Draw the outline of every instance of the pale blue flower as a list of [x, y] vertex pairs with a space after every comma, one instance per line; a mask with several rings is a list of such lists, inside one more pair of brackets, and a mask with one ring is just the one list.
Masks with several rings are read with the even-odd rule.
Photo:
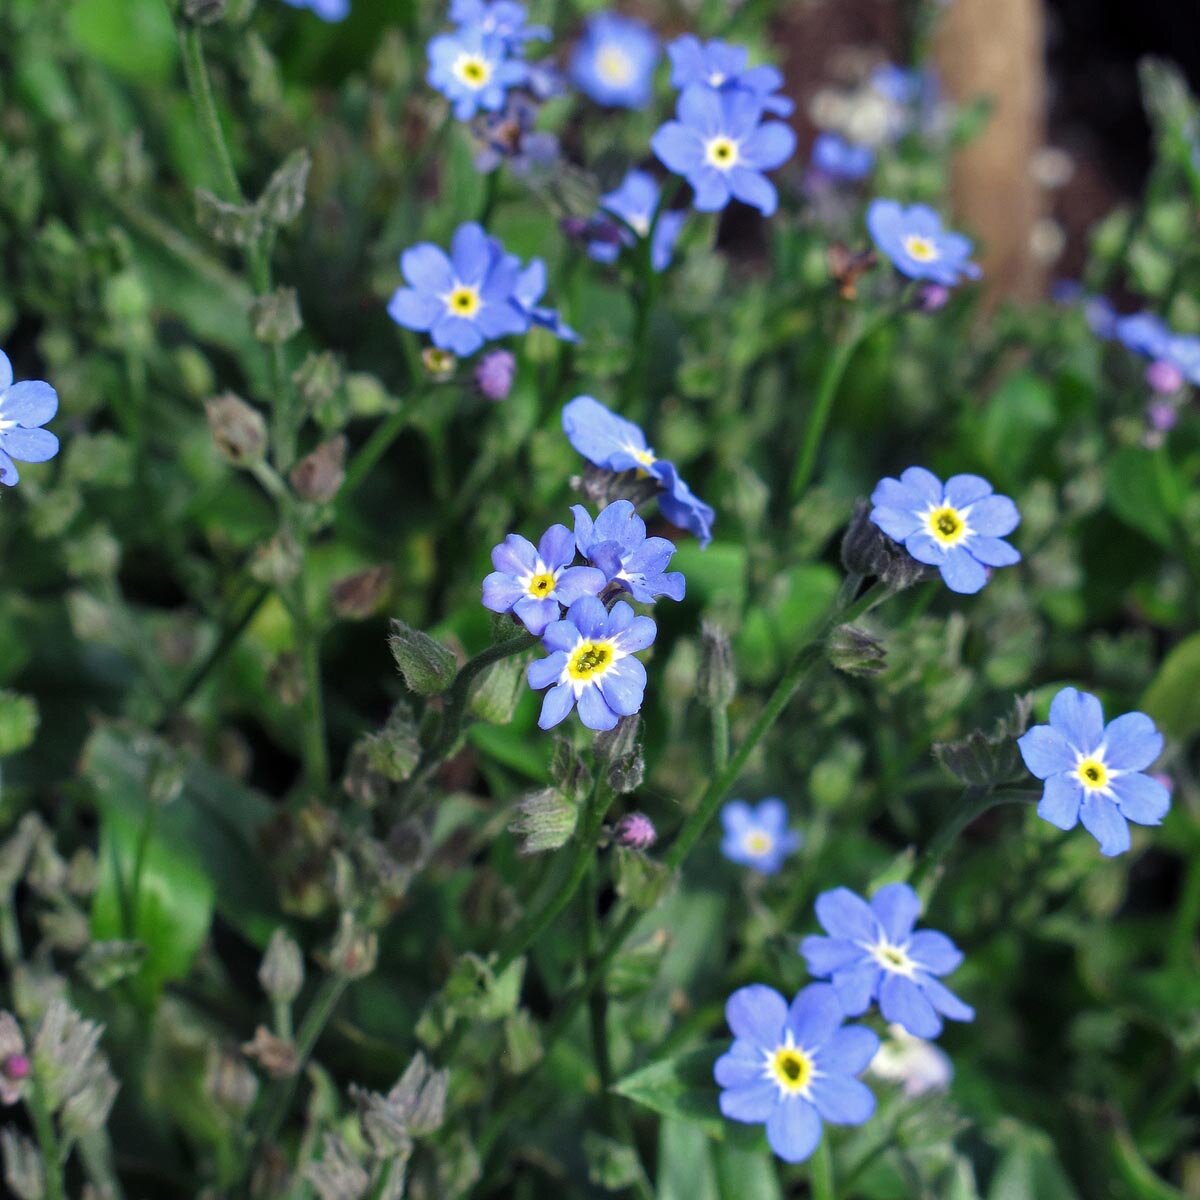
[[648, 26], [637, 20], [602, 12], [589, 20], [572, 56], [570, 68], [571, 77], [576, 86], [595, 102], [606, 106], [639, 109], [647, 105], [652, 95], [653, 73], [659, 54], [658, 40]]
[[55, 434], [41, 427], [54, 417], [58, 407], [56, 390], [44, 381], [25, 381], [15, 383], [11, 362], [5, 353], [0, 349], [0, 484], [14, 486], [20, 479], [14, 460], [33, 463], [46, 462], [59, 452], [59, 441]]

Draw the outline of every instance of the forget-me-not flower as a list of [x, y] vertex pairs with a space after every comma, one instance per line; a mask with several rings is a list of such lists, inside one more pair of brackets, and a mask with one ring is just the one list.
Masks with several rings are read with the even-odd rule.
[[548, 330], [561, 339], [574, 342], [579, 340], [579, 335], [563, 321], [557, 310], [538, 303], [547, 288], [547, 275], [545, 263], [539, 258], [534, 258], [521, 272], [515, 285], [513, 300], [531, 323]]
[[882, 886], [868, 903], [844, 886], [819, 894], [815, 907], [818, 920], [829, 936], [809, 935], [799, 947], [812, 976], [830, 979], [846, 1016], [856, 1016], [866, 1012], [872, 1001], [877, 1001], [885, 1021], [898, 1023], [917, 1037], [932, 1038], [942, 1032], [942, 1017], [958, 1021], [973, 1021], [975, 1012], [936, 978], [954, 971], [962, 961], [962, 954], [945, 934], [930, 930], [913, 931], [921, 903], [914, 889], [901, 882]]
[[503, 107], [508, 89], [523, 82], [527, 74], [527, 65], [519, 59], [509, 57], [510, 44], [497, 34], [489, 34], [475, 26], [467, 26], [452, 33], [441, 34], [431, 39], [427, 49], [429, 66], [426, 80], [452, 102], [457, 120], [471, 120], [480, 110], [497, 111]]
[[954, 475], [944, 484], [929, 471], [915, 466], [903, 471], [899, 480], [889, 477], [881, 480], [872, 494], [870, 520], [891, 539], [903, 544], [908, 553], [919, 562], [936, 567], [949, 589], [963, 595], [979, 592], [988, 580], [988, 568], [1012, 565], [1020, 561], [1020, 552], [1002, 539], [1017, 527], [1021, 516], [1010, 498], [993, 494], [992, 485], [978, 475]]
[[765, 1125], [768, 1143], [775, 1154], [787, 1162], [802, 1162], [812, 1155], [822, 1137], [822, 1120], [841, 1125], [862, 1125], [875, 1112], [875, 1097], [857, 1077], [867, 1066], [879, 1048], [879, 1037], [867, 1027], [843, 1024], [844, 1017], [833, 988], [826, 984], [811, 984], [798, 993], [790, 1005], [776, 990], [757, 984], [736, 990], [727, 1001], [725, 1017], [736, 1040], [714, 1065], [714, 1078], [722, 1090], [718, 1101], [723, 1115], [733, 1121]]
[[657, 457], [649, 446], [644, 433], [637, 425], [618, 416], [590, 396], [578, 396], [563, 408], [562, 420], [564, 431], [572, 445], [581, 455], [597, 466], [613, 472], [640, 471], [655, 479], [661, 489], [657, 499], [663, 516], [672, 523], [695, 534], [703, 548], [711, 541], [715, 510], [694, 495], [673, 464]]
[[795, 134], [781, 121], [762, 122], [763, 109], [760, 100], [745, 91], [720, 92], [703, 85], [686, 88], [678, 100], [676, 120], [665, 122], [652, 137], [651, 145], [656, 155], [669, 170], [685, 178], [694, 190], [694, 205], [698, 211], [716, 211], [726, 207], [732, 197], [758, 209], [765, 216], [773, 215], [777, 206], [777, 191], [764, 172], [781, 166], [795, 150]]
[[641, 21], [613, 14], [602, 13], [590, 18], [572, 56], [570, 70], [572, 80], [589, 98], [605, 106], [639, 109], [645, 107], [652, 95], [653, 73], [659, 54], [659, 43], [653, 32]]
[[512, 46], [520, 46], [531, 40], [549, 40], [551, 31], [546, 27], [529, 25], [526, 6], [513, 0], [452, 0], [449, 16], [451, 21], [460, 28], [476, 28], [486, 35], [497, 37]]
[[[1152, 367], [1156, 367], [1161, 382], [1156, 383], [1153, 374], [1147, 380], [1156, 391], [1171, 392], [1181, 387], [1185, 379], [1200, 385], [1200, 337], [1176, 333], [1164, 321], [1147, 311], [1116, 318], [1113, 327], [1114, 336], [1130, 350], [1150, 360]], [[1173, 376], [1174, 386], [1169, 386]]]
[[487, 235], [478, 223], [461, 224], [454, 235], [450, 255], [431, 243], [423, 243], [406, 250], [400, 259], [401, 270], [409, 285], [395, 291], [387, 310], [395, 322], [412, 330], [429, 333], [436, 346], [462, 356], [471, 354], [487, 341], [528, 330], [531, 317], [515, 297], [521, 270], [517, 257], [505, 253], [499, 242]]
[[513, 612], [531, 634], [541, 637], [549, 624], [561, 616], [560, 605], [568, 607], [582, 596], [597, 596], [608, 582], [602, 570], [588, 566], [572, 566], [576, 550], [575, 538], [565, 526], [556, 523], [544, 533], [536, 547], [521, 535], [510, 534], [493, 549], [491, 557], [495, 570], [483, 580], [482, 603], [493, 612]]
[[869, 147], [853, 143], [833, 133], [822, 133], [817, 138], [812, 148], [811, 168], [824, 178], [836, 181], [854, 182], [865, 178], [873, 168], [876, 156]]
[[683, 573], [665, 570], [676, 550], [674, 543], [662, 537], [647, 537], [645, 524], [629, 500], [619, 499], [608, 505], [594, 520], [582, 505], [574, 505], [571, 510], [575, 518], [575, 542], [580, 554], [603, 573], [607, 581], [628, 592], [640, 603], [651, 603], [660, 595], [680, 602], [686, 593]]
[[611, 263], [616, 260], [622, 246], [630, 246], [653, 233], [651, 248], [651, 266], [656, 273], [665, 270], [671, 260], [675, 244], [687, 216], [682, 211], [666, 210], [655, 220], [661, 198], [660, 186], [647, 172], [631, 170], [618, 188], [600, 197], [600, 208], [624, 224], [607, 223], [602, 230], [604, 236], [595, 236], [588, 242], [587, 252], [594, 261]]
[[544, 730], [558, 725], [576, 706], [583, 725], [597, 731], [613, 729], [622, 717], [633, 715], [641, 709], [646, 681], [645, 667], [634, 655], [652, 644], [656, 635], [656, 624], [648, 617], [636, 616], [629, 604], [619, 600], [609, 612], [599, 599], [589, 595], [573, 602], [564, 618], [550, 623], [542, 637], [549, 656], [529, 665], [526, 677], [533, 690], [549, 689], [544, 698], [538, 724]]
[[1103, 855], [1112, 857], [1130, 849], [1129, 821], [1145, 825], [1159, 825], [1170, 808], [1170, 792], [1159, 780], [1144, 773], [1161, 754], [1164, 739], [1149, 716], [1140, 712], [1127, 713], [1105, 724], [1101, 702], [1093, 695], [1067, 687], [1058, 693], [1050, 706], [1050, 724], [1034, 726], [1017, 740], [1026, 767], [1045, 784], [1037, 814], [1061, 830], [1071, 830], [1080, 820], [1097, 841]]
[[681, 90], [694, 85], [706, 86], [719, 91], [744, 91], [759, 101], [763, 110], [779, 116], [789, 116], [794, 110], [794, 103], [785, 96], [776, 94], [783, 85], [783, 76], [774, 66], [764, 65], [747, 68], [748, 52], [744, 47], [731, 45], [721, 40], [702, 41], [689, 33], [676, 39], [666, 47], [671, 64], [671, 84]]
[[801, 836], [789, 828], [789, 815], [783, 800], [771, 796], [754, 807], [741, 800], [731, 800], [722, 807], [720, 817], [724, 832], [721, 847], [722, 854], [732, 862], [752, 868], [763, 874], [775, 874], [786, 858], [802, 844]]
[[328, 22], [339, 22], [346, 18], [350, 11], [350, 0], [282, 0], [291, 7], [311, 10], [315, 15]]
[[879, 251], [888, 258], [896, 269], [909, 278], [954, 286], [964, 277], [974, 279], [981, 275], [980, 268], [969, 259], [974, 245], [964, 235], [943, 229], [941, 219], [934, 210], [920, 203], [905, 207], [891, 199], [876, 199], [871, 202], [867, 215], [868, 230]]
[[0, 349], [0, 484], [14, 486], [19, 480], [19, 473], [13, 460], [34, 463], [46, 462], [59, 452], [59, 441], [56, 435], [41, 427], [54, 417], [58, 407], [57, 393], [51, 385], [43, 381], [24, 381], [15, 383], [11, 362], [5, 353]]

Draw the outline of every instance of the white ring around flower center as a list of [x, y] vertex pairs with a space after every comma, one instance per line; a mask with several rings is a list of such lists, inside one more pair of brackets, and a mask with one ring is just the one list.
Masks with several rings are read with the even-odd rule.
[[632, 61], [627, 53], [619, 47], [611, 44], [603, 46], [597, 53], [595, 61], [597, 73], [604, 82], [615, 87], [623, 87], [632, 82], [635, 73]]
[[883, 970], [909, 978], [913, 978], [917, 965], [908, 952], [908, 943], [898, 945], [890, 942], [885, 937], [873, 944], [864, 944], [864, 946]]
[[784, 1041], [772, 1049], [763, 1051], [763, 1075], [777, 1087], [782, 1098], [797, 1096], [810, 1100], [812, 1084], [824, 1074], [817, 1067], [813, 1053], [798, 1045], [790, 1028], [785, 1030]]
[[725, 135], [718, 135], [707, 140], [705, 144], [705, 159], [708, 164], [722, 171], [727, 171], [738, 165], [740, 158], [740, 146], [738, 142]]
[[560, 676], [560, 682], [571, 686], [577, 699], [587, 687], [599, 683], [627, 653], [618, 646], [614, 637], [590, 638], [581, 634], [574, 645], [567, 653], [567, 658]]
[[452, 72], [463, 85], [473, 90], [477, 91], [487, 86], [491, 79], [493, 71], [492, 64], [480, 55], [469, 53], [460, 53], [452, 65]]
[[970, 505], [960, 509], [944, 502], [930, 507], [921, 515], [927, 531], [937, 544], [944, 549], [948, 549], [967, 540], [973, 532], [969, 523]]

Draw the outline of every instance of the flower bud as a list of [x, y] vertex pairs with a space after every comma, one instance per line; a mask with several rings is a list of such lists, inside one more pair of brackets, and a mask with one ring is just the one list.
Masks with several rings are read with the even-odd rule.
[[330, 589], [331, 603], [336, 614], [343, 619], [364, 620], [374, 615], [378, 609], [391, 584], [392, 572], [390, 565], [384, 564], [362, 570], [333, 583]]
[[303, 955], [298, 945], [284, 928], [278, 928], [273, 933], [261, 963], [258, 973], [259, 982], [267, 996], [276, 1003], [291, 1004], [298, 995], [304, 980]]
[[657, 839], [657, 831], [649, 817], [640, 812], [625, 814], [614, 826], [612, 836], [616, 845], [640, 851], [645, 851], [652, 847]]
[[255, 1062], [273, 1079], [283, 1079], [293, 1077], [298, 1069], [298, 1058], [295, 1045], [290, 1041], [277, 1037], [265, 1026], [261, 1025], [256, 1028], [254, 1037], [251, 1041], [243, 1044], [241, 1048], [243, 1053]]
[[486, 399], [496, 402], [504, 401], [511, 391], [516, 371], [516, 359], [510, 351], [500, 349], [492, 351], [484, 355], [475, 369], [474, 378], [479, 391]]
[[206, 402], [206, 413], [211, 433], [218, 450], [230, 463], [242, 467], [249, 467], [263, 460], [267, 444], [267, 430], [265, 421], [261, 414], [234, 394], [228, 392]]
[[338, 930], [326, 958], [329, 967], [338, 974], [350, 980], [366, 977], [374, 970], [378, 955], [378, 938], [376, 932], [361, 926], [349, 912], [342, 912]]
[[31, 1073], [31, 1063], [26, 1051], [23, 1034], [15, 1018], [9, 1012], [0, 1012], [0, 1105], [13, 1105], [22, 1097], [26, 1081]]
[[436, 382], [446, 382], [454, 376], [458, 363], [456, 356], [450, 351], [435, 347], [427, 347], [421, 352], [422, 364], [430, 379]]
[[1147, 367], [1145, 373], [1145, 380], [1149, 387], [1159, 396], [1171, 395], [1179, 391], [1184, 385], [1184, 375], [1178, 366], [1168, 360], [1162, 359], [1151, 362]]
[[359, 1200], [366, 1195], [370, 1182], [370, 1177], [364, 1167], [358, 1162], [346, 1142], [338, 1134], [326, 1133], [324, 1137], [322, 1158], [317, 1162], [312, 1162], [305, 1168], [304, 1177], [313, 1187], [322, 1200]]
[[597, 733], [594, 744], [598, 763], [606, 765], [608, 785], [618, 794], [626, 794], [640, 787], [644, 777], [645, 768], [643, 752], [638, 739], [640, 718], [637, 714], [621, 719], [612, 730]]
[[317, 447], [293, 466], [289, 475], [289, 480], [295, 493], [305, 500], [320, 503], [329, 502], [336, 496], [345, 479], [346, 437], [339, 435]]
[[648, 857], [636, 850], [619, 846], [616, 851], [615, 886], [619, 896], [637, 909], [648, 910], [657, 906], [665, 897], [675, 882], [675, 875], [665, 865]]
[[578, 808], [556, 789], [549, 788], [526, 797], [517, 807], [516, 814], [507, 829], [523, 841], [519, 850], [526, 855], [557, 849], [566, 843], [573, 835], [578, 821]]
[[737, 686], [736, 670], [729, 633], [715, 622], [705, 619], [702, 624], [702, 648], [698, 684], [701, 697], [711, 709], [726, 708], [734, 698]]
[[390, 622], [389, 647], [408, 688], [419, 695], [435, 695], [446, 691], [454, 681], [457, 673], [457, 664], [452, 651], [423, 632], [413, 629], [397, 618]]
[[254, 1074], [235, 1054], [214, 1045], [210, 1049], [204, 1083], [206, 1092], [220, 1108], [236, 1119], [243, 1118], [253, 1105], [258, 1093], [258, 1080]]
[[856, 504], [850, 523], [843, 538], [840, 557], [847, 573], [863, 576], [880, 576], [891, 560], [885, 535], [870, 520], [870, 505], [865, 501], [859, 500]]
[[0, 1128], [0, 1148], [3, 1158], [4, 1180], [18, 1200], [43, 1200], [45, 1193], [45, 1178], [41, 1153], [32, 1141], [24, 1137], [11, 1127]]
[[948, 303], [952, 291], [943, 284], [927, 283], [918, 290], [915, 306], [918, 311], [929, 314], [939, 311]]
[[828, 639], [827, 648], [830, 662], [837, 669], [850, 675], [869, 676], [880, 673], [886, 667], [886, 649], [881, 640], [862, 628], [846, 624], [835, 628]]
[[250, 311], [251, 324], [256, 339], [268, 345], [281, 345], [296, 335], [304, 327], [299, 308], [297, 291], [293, 288], [282, 287], [269, 294], [257, 297], [251, 302]]

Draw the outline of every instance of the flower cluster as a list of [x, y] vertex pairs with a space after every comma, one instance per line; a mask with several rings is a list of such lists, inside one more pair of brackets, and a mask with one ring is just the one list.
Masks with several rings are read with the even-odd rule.
[[6, 354], [0, 349], [0, 484], [13, 486], [20, 480], [15, 461], [38, 463], [48, 461], [58, 453], [59, 441], [55, 435], [42, 427], [54, 417], [59, 405], [56, 390], [44, 381], [15, 382], [12, 364]]
[[525, 6], [509, 0], [454, 0], [449, 17], [456, 27], [454, 32], [436, 35], [428, 44], [428, 82], [452, 103], [457, 120], [468, 121], [481, 111], [496, 112], [503, 108], [510, 89], [527, 81], [531, 71], [523, 56], [523, 47], [528, 41], [549, 38], [549, 30], [528, 24]]
[[435, 346], [462, 356], [475, 352], [487, 341], [525, 332], [534, 324], [548, 329], [560, 338], [574, 340], [577, 336], [561, 319], [556, 310], [538, 304], [546, 288], [546, 265], [536, 257], [526, 267], [474, 221], [459, 226], [453, 237], [449, 256], [435, 244], [421, 243], [404, 252], [399, 263], [408, 286], [396, 289], [387, 309], [394, 322], [411, 330], [429, 333]]
[[586, 224], [587, 253], [595, 262], [614, 263], [623, 248], [635, 246], [642, 239], [651, 238], [650, 261], [654, 272], [662, 272], [670, 264], [676, 242], [686, 219], [684, 212], [668, 210], [659, 212], [661, 189], [652, 176], [641, 170], [631, 170], [617, 189], [600, 197], [600, 213]]
[[669, 170], [685, 179], [694, 191], [694, 207], [700, 211], [719, 211], [735, 198], [758, 209], [765, 216], [773, 215], [778, 203], [776, 189], [764, 172], [780, 167], [795, 152], [795, 134], [783, 122], [762, 120], [767, 113], [786, 115], [792, 111], [791, 100], [776, 94], [783, 81], [778, 71], [766, 65], [748, 69], [746, 50], [717, 41], [705, 44], [688, 35], [670, 45], [673, 84], [680, 89], [675, 120], [666, 122], [656, 132], [650, 142], [655, 155]]
[[578, 396], [564, 407], [562, 417], [563, 428], [571, 444], [582, 456], [595, 465], [611, 472], [641, 472], [654, 480], [661, 489], [658, 496], [660, 511], [668, 521], [693, 533], [704, 547], [711, 541], [715, 511], [693, 494], [672, 463], [657, 457], [649, 446], [644, 433], [637, 425], [618, 416], [590, 396]]

